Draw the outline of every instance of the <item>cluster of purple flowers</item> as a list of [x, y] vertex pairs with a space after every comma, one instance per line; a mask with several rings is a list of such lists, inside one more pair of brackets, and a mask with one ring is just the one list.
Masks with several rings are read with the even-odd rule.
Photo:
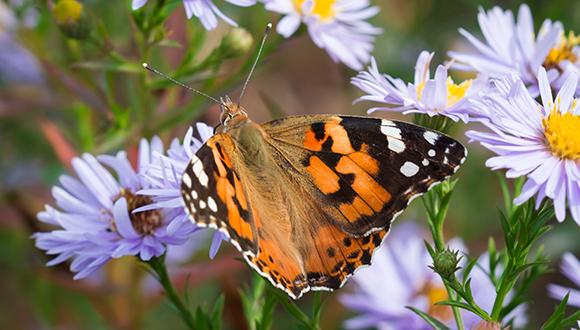
[[[175, 140], [165, 154], [161, 140], [155, 136], [150, 142], [143, 139], [139, 146], [137, 166], [133, 167], [124, 150], [114, 156], [108, 155], [93, 156], [89, 154], [73, 159], [72, 166], [78, 178], [67, 175], [60, 176], [60, 186], [53, 187], [52, 192], [57, 208], [47, 205], [45, 211], [38, 213], [38, 220], [60, 228], [49, 232], [41, 232], [34, 235], [37, 247], [56, 257], [49, 262], [49, 267], [72, 259], [70, 267], [77, 280], [86, 277], [101, 267], [112, 258], [135, 255], [144, 261], [163, 255], [168, 247], [183, 245], [198, 228], [189, 220], [182, 205], [179, 186], [181, 175], [191, 156], [213, 133], [213, 128], [198, 123], [197, 127], [201, 140], [194, 138], [192, 127], [187, 133], [182, 144]], [[210, 251], [211, 258], [215, 255], [223, 236], [216, 231]]]
[[[486, 165], [494, 169], [507, 169], [507, 178], [527, 176], [527, 180], [521, 195], [514, 200], [519, 205], [535, 195], [538, 206], [546, 196], [553, 200], [558, 220], [563, 221], [566, 216], [566, 204], [573, 219], [580, 225], [580, 134], [580, 110], [578, 97], [580, 93], [580, 39], [571, 32], [566, 36], [562, 23], [545, 20], [536, 39], [529, 7], [524, 4], [520, 8], [516, 24], [511, 11], [504, 11], [497, 7], [487, 12], [481, 11], [477, 17], [486, 42], [481, 41], [461, 28], [460, 33], [475, 47], [475, 53], [449, 52], [452, 59], [450, 64], [438, 66], [433, 79], [429, 70], [433, 54], [424, 51], [420, 54], [415, 67], [415, 80], [411, 84], [380, 72], [374, 60], [369, 68], [352, 79], [352, 83], [366, 94], [356, 101], [367, 100], [382, 103], [380, 107], [371, 108], [369, 112], [381, 110], [409, 113], [421, 113], [431, 116], [442, 115], [455, 121], [478, 122], [488, 128], [489, 132], [469, 131], [467, 136], [498, 155], [487, 160]], [[457, 83], [448, 75], [448, 67], [477, 72], [476, 78]], [[537, 95], [541, 95], [541, 102], [535, 101]], [[552, 90], [557, 90], [557, 97], [553, 97]]]
[[[580, 39], [571, 32], [565, 34], [562, 23], [545, 20], [536, 36], [530, 9], [525, 4], [520, 7], [516, 23], [511, 12], [496, 7], [488, 11], [481, 10], [477, 18], [485, 41], [480, 40], [464, 29], [458, 30], [475, 49], [472, 53], [449, 51], [452, 61], [439, 65], [433, 77], [429, 73], [433, 54], [423, 50], [417, 59], [413, 82], [406, 83], [402, 80], [380, 72], [374, 58], [369, 67], [351, 80], [365, 94], [354, 102], [371, 101], [381, 104], [368, 111], [393, 111], [405, 114], [417, 113], [429, 116], [444, 116], [455, 122], [475, 123], [485, 127], [487, 131], [469, 130], [466, 137], [495, 153], [485, 164], [493, 170], [505, 169], [507, 178], [526, 177], [521, 194], [513, 202], [519, 205], [534, 197], [538, 208], [546, 198], [552, 199], [557, 219], [562, 222], [568, 215], [580, 225], [580, 87]], [[354, 277], [354, 293], [341, 296], [343, 303], [360, 314], [346, 322], [347, 328], [365, 328], [373, 326], [383, 329], [418, 328], [426, 326], [417, 315], [403, 308], [404, 304], [418, 308], [451, 326], [453, 322], [450, 309], [435, 310], [433, 303], [448, 299], [440, 281], [427, 266], [430, 257], [422, 247], [422, 236], [419, 230], [407, 230], [407, 234], [395, 234], [379, 250], [373, 260], [374, 266], [364, 270]], [[471, 284], [475, 300], [484, 309], [491, 308], [495, 294], [484, 254], [478, 261], [479, 272], [474, 272]], [[579, 264], [577, 258], [568, 252], [562, 264], [562, 272], [578, 287]], [[578, 306], [579, 290], [551, 284], [548, 291], [553, 298], [560, 299], [570, 292], [569, 305]], [[448, 74], [449, 68], [477, 73], [475, 78], [456, 83]], [[522, 305], [514, 314], [513, 325], [519, 327], [527, 321], [522, 315], [526, 305]], [[475, 325], [474, 315], [464, 311], [463, 318], [470, 328]], [[388, 283], [377, 288], [380, 283]]]

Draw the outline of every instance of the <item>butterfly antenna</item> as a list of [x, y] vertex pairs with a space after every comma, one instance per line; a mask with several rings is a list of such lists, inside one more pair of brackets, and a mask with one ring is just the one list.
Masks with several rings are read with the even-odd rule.
[[192, 92], [196, 93], [209, 99], [225, 107], [227, 107], [227, 105], [223, 102], [207, 94], [187, 85], [157, 70], [146, 63], [142, 63], [143, 67], [149, 71], [167, 79], [175, 84], [176, 84]]
[[255, 59], [250, 71], [245, 81], [237, 103], [238, 107], [240, 106], [242, 100], [249, 82], [257, 65], [258, 62], [264, 47], [266, 39], [267, 39], [271, 31], [272, 27], [272, 23], [268, 23], [265, 30], [264, 34]]

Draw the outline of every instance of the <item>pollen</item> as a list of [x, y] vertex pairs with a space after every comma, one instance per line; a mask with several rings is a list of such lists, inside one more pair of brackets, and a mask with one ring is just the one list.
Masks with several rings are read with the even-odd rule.
[[575, 63], [577, 59], [577, 56], [574, 51], [574, 48], [580, 45], [580, 35], [576, 36], [573, 31], [570, 31], [567, 38], [565, 35], [562, 35], [559, 43], [554, 47], [550, 51], [544, 62], [544, 66], [546, 69], [553, 68], [558, 68], [558, 66], [561, 62], [566, 60], [572, 62], [570, 63]]
[[136, 232], [142, 235], [152, 235], [157, 228], [161, 226], [162, 222], [162, 218], [159, 212], [155, 210], [146, 211], [135, 213], [132, 211], [138, 208], [152, 203], [153, 202], [150, 197], [137, 195], [126, 189], [121, 189], [120, 197], [124, 197], [127, 201], [127, 207], [131, 222], [132, 225]]
[[[466, 80], [460, 83], [461, 84], [456, 84], [450, 76], [446, 81], [447, 93], [447, 98], [446, 107], [450, 107], [454, 105], [462, 99], [463, 99], [468, 91], [472, 84], [472, 80]], [[421, 101], [425, 85], [425, 81], [418, 84], [416, 89], [417, 93], [418, 100]]]
[[[575, 115], [569, 112], [563, 113], [555, 109], [543, 121], [545, 139], [553, 155], [565, 159], [575, 160], [580, 159], [580, 130], [580, 115]], [[578, 102], [577, 98], [574, 103]]]
[[465, 97], [466, 94], [472, 84], [472, 80], [471, 79], [463, 81], [459, 84], [455, 84], [452, 78], [448, 76], [447, 83], [447, 107], [451, 107]]
[[[328, 21], [332, 19], [335, 15], [334, 5], [337, 0], [314, 0], [313, 8], [312, 10], [312, 14], [319, 16], [322, 21]], [[302, 11], [302, 7], [306, 0], [294, 0], [294, 5], [300, 13]]]

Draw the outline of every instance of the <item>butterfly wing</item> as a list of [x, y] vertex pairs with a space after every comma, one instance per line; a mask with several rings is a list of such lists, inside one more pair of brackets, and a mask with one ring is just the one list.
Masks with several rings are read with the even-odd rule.
[[[299, 297], [309, 288], [299, 252], [285, 235], [286, 231], [277, 225], [271, 209], [282, 210], [278, 202], [284, 189], [277, 181], [265, 186], [279, 192], [276, 199], [264, 193], [251, 193], [255, 184], [257, 175], [248, 175], [243, 166], [234, 164], [238, 157], [236, 153], [239, 147], [229, 134], [216, 134], [205, 143], [191, 159], [182, 177], [181, 190], [185, 208], [193, 222], [199, 226], [218, 229], [228, 237], [230, 242], [241, 252], [250, 266], [263, 276], [295, 298]], [[273, 202], [268, 209], [264, 209], [269, 200]], [[271, 164], [271, 170], [276, 171], [276, 164]], [[263, 224], [261, 218], [269, 220]]]
[[249, 255], [256, 255], [258, 251], [255, 223], [247, 199], [247, 193], [239, 176], [233, 166], [230, 155], [235, 143], [228, 134], [215, 134], [192, 157], [182, 177], [181, 191], [186, 210], [194, 222], [201, 227], [210, 227], [222, 231], [239, 250]]
[[340, 229], [354, 236], [364, 236], [372, 232], [388, 228], [392, 220], [416, 197], [455, 173], [466, 158], [466, 149], [457, 141], [440, 133], [408, 123], [375, 118], [328, 115], [288, 117], [261, 125], [269, 135], [271, 147], [280, 155], [280, 166], [293, 169], [287, 173], [298, 172], [304, 185], [313, 197], [323, 202], [325, 212]]
[[290, 117], [261, 125], [266, 143], [261, 151], [266, 155], [264, 163], [257, 167], [251, 159], [243, 159], [236, 141], [229, 134], [218, 134], [211, 138], [192, 159], [183, 176], [182, 193], [188, 211], [196, 223], [220, 229], [243, 254], [249, 265], [295, 299], [310, 290], [331, 290], [341, 287], [349, 276], [360, 266], [370, 264], [372, 253], [381, 243], [389, 228], [392, 219], [403, 210], [410, 200], [455, 172], [465, 157], [465, 149], [455, 140], [414, 125], [369, 118], [318, 115]]

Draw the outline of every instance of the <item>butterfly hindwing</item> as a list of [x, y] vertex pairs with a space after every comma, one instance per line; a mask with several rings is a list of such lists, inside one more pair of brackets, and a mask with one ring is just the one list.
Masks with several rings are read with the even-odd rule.
[[401, 212], [413, 198], [425, 192], [435, 184], [444, 180], [454, 173], [465, 159], [466, 149], [457, 141], [440, 133], [412, 124], [375, 118], [327, 115], [288, 117], [262, 125], [270, 137], [275, 150], [283, 155], [283, 166], [301, 169], [300, 174], [309, 179], [312, 193], [327, 205], [326, 210], [343, 230], [358, 237], [388, 227], [393, 218]]

